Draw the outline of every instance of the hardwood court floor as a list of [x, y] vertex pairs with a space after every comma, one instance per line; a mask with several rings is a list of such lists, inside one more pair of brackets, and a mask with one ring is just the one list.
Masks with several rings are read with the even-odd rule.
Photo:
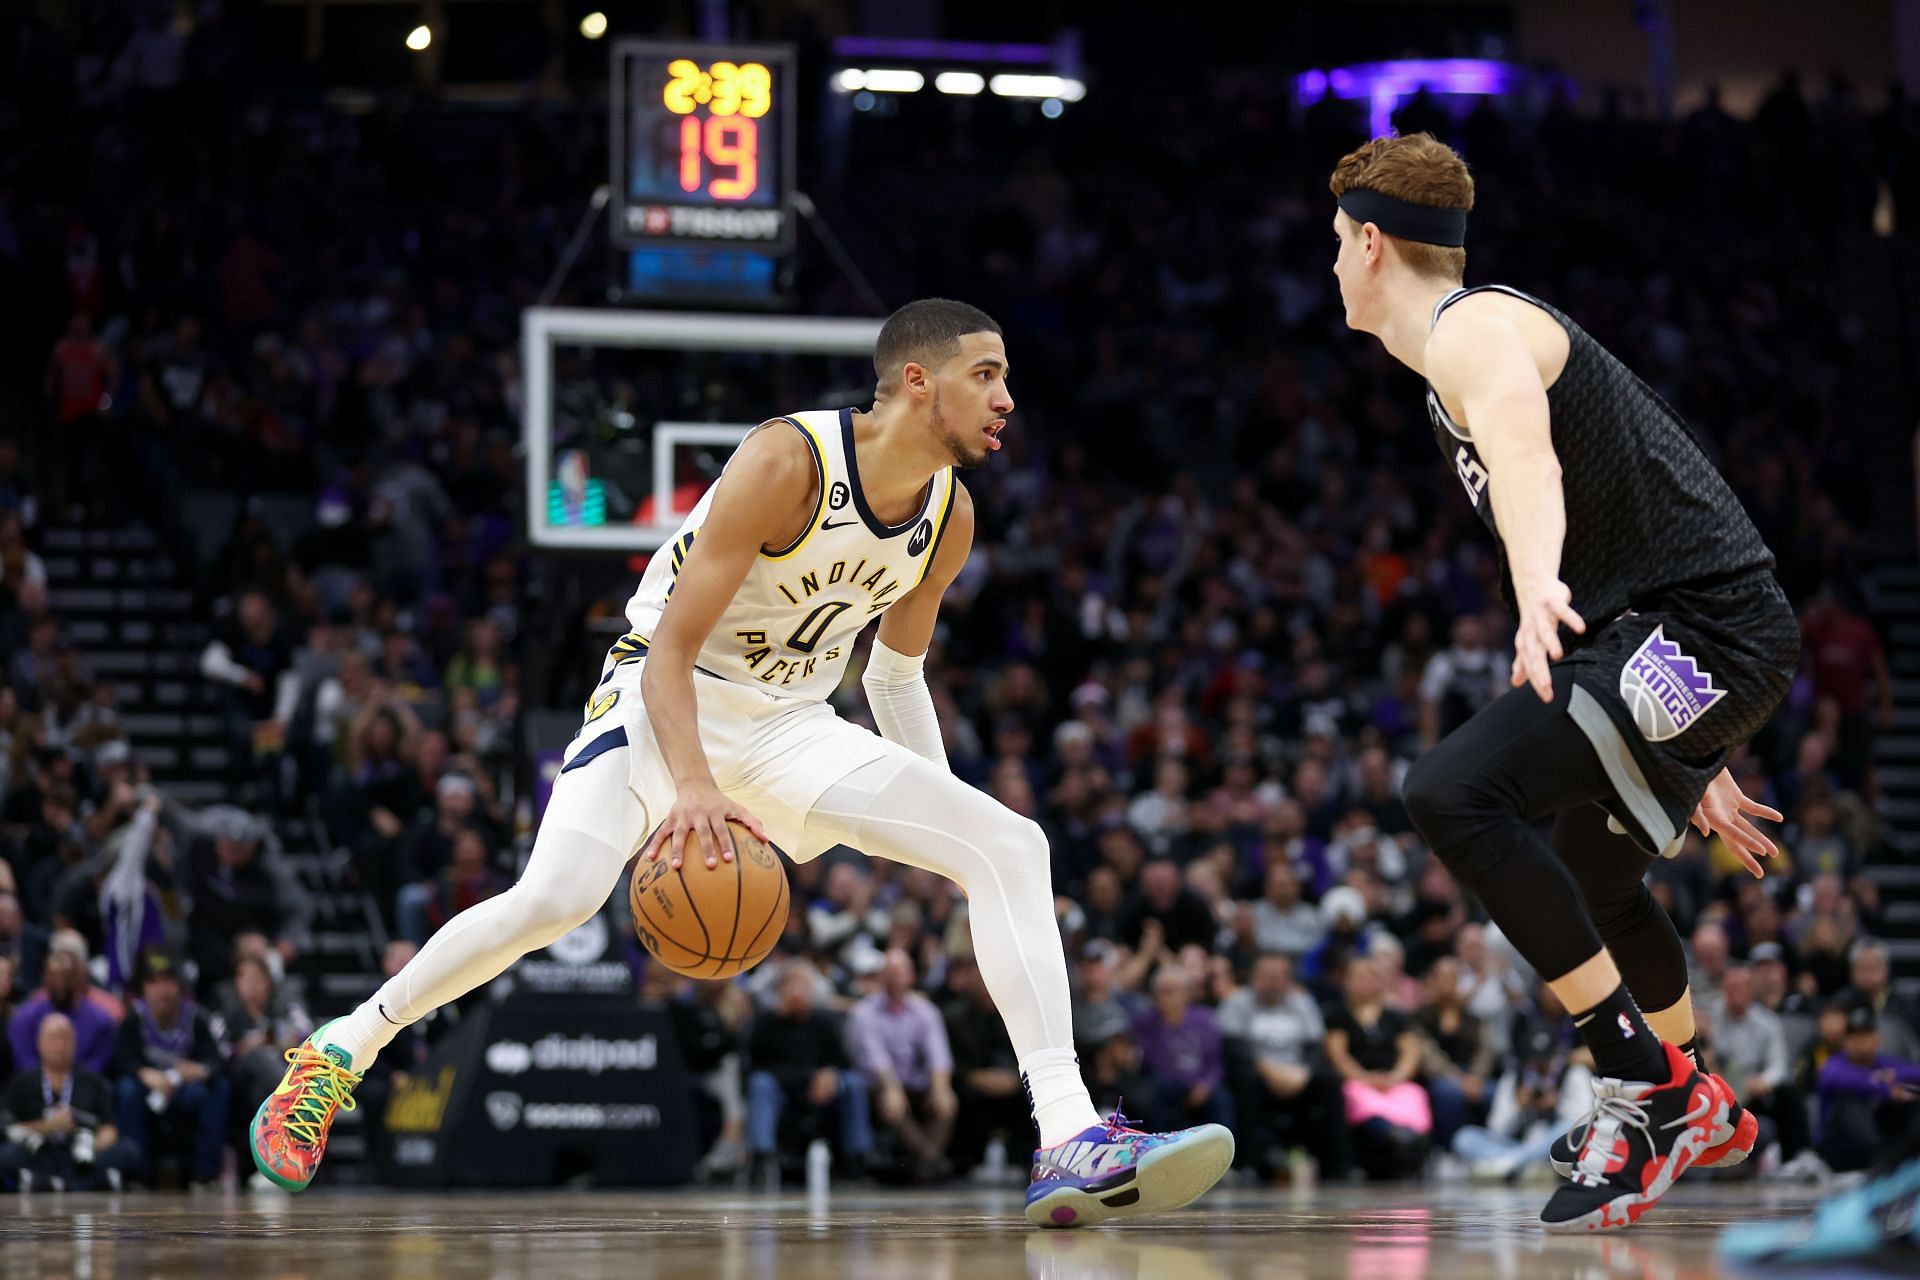
[[0, 1280], [73, 1276], [88, 1280], [191, 1277], [358, 1280], [380, 1277], [509, 1280], [745, 1280], [749, 1277], [812, 1280], [972, 1280], [985, 1277], [1036, 1280], [1412, 1280], [1469, 1277], [1497, 1280], [1701, 1280], [1719, 1275], [1711, 1256], [1717, 1228], [1735, 1219], [1796, 1213], [1816, 1198], [1805, 1190], [1711, 1183], [1679, 1188], [1641, 1225], [1617, 1236], [1570, 1238], [1546, 1236], [1535, 1221], [1544, 1193], [1451, 1186], [1216, 1192], [1188, 1211], [1080, 1233], [1038, 1233], [1020, 1217], [1018, 1192], [967, 1188], [917, 1193], [836, 1192], [819, 1199], [751, 1193], [537, 1193], [261, 1192], [234, 1196], [157, 1194], [0, 1197]]

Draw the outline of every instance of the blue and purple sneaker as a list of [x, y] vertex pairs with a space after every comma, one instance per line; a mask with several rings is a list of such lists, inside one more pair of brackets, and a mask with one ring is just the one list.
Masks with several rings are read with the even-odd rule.
[[1225, 1126], [1210, 1124], [1163, 1134], [1147, 1133], [1129, 1127], [1117, 1109], [1106, 1123], [1090, 1127], [1065, 1142], [1035, 1151], [1025, 1214], [1035, 1226], [1051, 1229], [1091, 1226], [1116, 1218], [1181, 1208], [1199, 1198], [1221, 1178], [1232, 1162], [1236, 1140]]

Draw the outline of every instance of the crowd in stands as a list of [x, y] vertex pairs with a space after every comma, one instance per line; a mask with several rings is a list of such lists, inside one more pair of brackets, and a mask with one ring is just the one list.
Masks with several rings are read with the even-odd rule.
[[[575, 703], [599, 671], [588, 622], [616, 611], [631, 583], [565, 617], [531, 605], [554, 574], [522, 545], [516, 329], [605, 160], [597, 110], [465, 114], [422, 101], [351, 116], [285, 98], [235, 64], [221, 18], [135, 31], [97, 14], [62, 44], [25, 16], [9, 20], [8, 50], [38, 43], [0, 139], [0, 290], [24, 301], [0, 317], [7, 380], [39, 400], [0, 444], [0, 1071], [8, 1126], [0, 1173], [86, 1186], [132, 1179], [211, 1180], [308, 1019], [299, 989], [313, 912], [274, 835], [279, 816], [313, 815], [392, 938], [389, 973], [452, 915], [510, 884], [535, 819], [517, 734], [525, 705]], [[1412, 758], [1506, 688], [1509, 635], [1492, 548], [1433, 449], [1417, 384], [1344, 329], [1332, 278], [1325, 171], [1361, 135], [1345, 104], [1221, 87], [1206, 131], [1185, 127], [1195, 101], [1092, 94], [1041, 133], [982, 118], [980, 138], [887, 135], [884, 118], [856, 120], [843, 151], [859, 195], [820, 198], [887, 296], [963, 295], [1005, 325], [1021, 409], [990, 469], [967, 476], [980, 513], [975, 555], [949, 597], [929, 669], [953, 768], [1046, 830], [1075, 993], [1075, 1038], [1097, 1101], [1155, 1126], [1231, 1122], [1253, 1175], [1406, 1176], [1434, 1166], [1519, 1177], [1586, 1108], [1588, 1066], [1560, 1008], [1419, 844], [1397, 792]], [[1838, 80], [1815, 102], [1784, 81], [1750, 122], [1709, 103], [1671, 123], [1555, 103], [1531, 119], [1484, 104], [1461, 120], [1416, 97], [1398, 122], [1456, 140], [1483, 184], [1468, 277], [1533, 288], [1579, 319], [1695, 422], [1775, 551], [1806, 636], [1802, 674], [1775, 721], [1732, 766], [1746, 791], [1788, 815], [1767, 880], [1744, 879], [1730, 850], [1695, 837], [1652, 880], [1688, 942], [1703, 1037], [1787, 1161], [1856, 1168], [1889, 1126], [1914, 1124], [1920, 1014], [1893, 994], [1866, 863], [1882, 840], [1870, 744], [1890, 716], [1891, 680], [1860, 596], [1861, 444], [1841, 389], [1857, 327], [1827, 268], [1886, 193], [1910, 232], [1920, 119], [1902, 97], [1871, 112]], [[642, 996], [670, 1006], [704, 1091], [709, 1174], [793, 1156], [821, 1135], [850, 1168], [937, 1179], [1020, 1150], [1030, 1135], [1013, 1055], [970, 953], [963, 898], [929, 874], [836, 851], [793, 871], [796, 908], [777, 956], [735, 985], [643, 975]], [[156, 790], [47, 586], [40, 531], [77, 520], [179, 526], [167, 493], [311, 494], [310, 519], [286, 529], [245, 503], [199, 584], [213, 636], [194, 656], [226, 719], [233, 803], [193, 812]], [[809, 310], [852, 310], [843, 282], [805, 275]], [[534, 647], [562, 653], [547, 688], [522, 681]]]

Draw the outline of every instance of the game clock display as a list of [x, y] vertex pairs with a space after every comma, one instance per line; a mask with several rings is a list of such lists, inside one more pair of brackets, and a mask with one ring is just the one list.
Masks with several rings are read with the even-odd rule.
[[676, 244], [778, 251], [791, 245], [795, 93], [792, 47], [679, 42], [625, 41], [614, 47], [612, 75], [612, 232], [617, 244], [630, 248]]

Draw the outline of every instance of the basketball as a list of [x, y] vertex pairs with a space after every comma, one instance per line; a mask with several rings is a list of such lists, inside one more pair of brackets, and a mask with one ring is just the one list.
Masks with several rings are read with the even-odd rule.
[[630, 901], [636, 933], [648, 952], [663, 965], [684, 976], [705, 979], [728, 979], [753, 967], [770, 953], [785, 930], [790, 901], [787, 875], [778, 851], [736, 822], [728, 822], [737, 857], [709, 870], [694, 838], [688, 837], [682, 868], [673, 868], [664, 850], [658, 860], [637, 862], [630, 881]]

